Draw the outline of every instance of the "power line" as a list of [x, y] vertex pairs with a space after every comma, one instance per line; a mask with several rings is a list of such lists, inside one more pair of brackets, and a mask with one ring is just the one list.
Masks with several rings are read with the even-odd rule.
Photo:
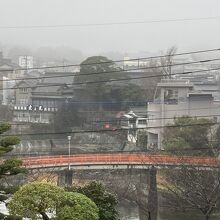
[[[216, 147], [210, 146], [211, 147], [206, 147], [190, 148], [172, 149], [168, 150], [154, 149], [150, 149], [145, 147], [146, 149], [145, 151], [141, 150], [137, 150], [127, 151], [122, 150], [104, 151], [98, 152], [89, 150], [85, 152], [80, 152], [80, 154], [95, 154], [100, 153], [105, 154], [126, 153], [134, 154], [132, 153], [138, 153], [141, 155], [145, 154], [150, 156], [151, 155], [158, 155], [159, 152], [160, 156], [162, 152], [162, 154], [167, 153], [178, 152], [178, 153], [186, 151], [193, 151], [212, 150], [220, 150], [220, 147]], [[23, 155], [30, 156], [39, 156], [41, 155], [48, 156], [48, 154], [45, 155], [45, 153], [40, 151], [36, 151], [34, 152], [26, 152], [16, 153], [10, 152], [9, 154], [5, 154], [3, 157], [5, 158], [13, 156], [25, 156]], [[47, 152], [52, 152], [55, 154], [51, 155], [52, 156], [60, 155], [54, 153], [58, 153], [61, 151], [49, 151]], [[77, 154], [77, 153], [72, 152], [72, 155]], [[120, 146], [120, 143], [110, 143], [113, 144], [119, 144]], [[181, 155], [184, 156], [189, 156], [191, 155]], [[182, 156], [180, 155], [175, 155], [180, 157]], [[100, 143], [103, 144], [109, 144], [107, 143]], [[39, 139], [35, 139], [33, 140], [37, 140]], [[65, 154], [65, 152], [61, 152], [63, 153]], [[203, 155], [199, 155], [197, 156], [201, 156]], [[92, 144], [90, 143], [89, 143], [87, 144]], [[67, 151], [66, 154], [68, 154]], [[192, 156], [196, 156], [194, 155], [193, 155]]]
[[180, 22], [199, 21], [217, 20], [220, 19], [219, 15], [214, 17], [202, 17], [186, 18], [166, 19], [151, 20], [133, 21], [118, 22], [100, 23], [88, 23], [74, 24], [70, 24], [50, 25], [33, 25], [13, 26], [0, 26], [0, 29], [47, 29], [62, 28], [66, 28], [70, 27], [74, 28], [79, 27], [97, 27], [106, 26], [125, 25], [134, 25], [141, 24], [160, 23], [165, 23]]
[[68, 131], [58, 132], [38, 133], [34, 133], [16, 134], [1, 134], [0, 137], [11, 136], [26, 136], [47, 135], [67, 134], [71, 134], [86, 133], [93, 133], [110, 132], [124, 131], [139, 130], [145, 130], [157, 128], [168, 128], [183, 127], [200, 126], [210, 126], [220, 124], [220, 122], [210, 122], [206, 123], [199, 123], [193, 124], [175, 125], [155, 126], [153, 126], [145, 128], [127, 128], [129, 129], [121, 128], [108, 129], [94, 130], [86, 130]]
[[[119, 119], [103, 120], [98, 120], [86, 121], [86, 123], [100, 123], [104, 122], [108, 123], [115, 122], [123, 121], [127, 121], [126, 119], [122, 119], [118, 118]], [[185, 116], [175, 116], [177, 117], [159, 118], [147, 118], [145, 119], [149, 121], [154, 120], [158, 120], [175, 119], [180, 118]], [[220, 105], [219, 107], [209, 107], [199, 108], [185, 109], [181, 109], [181, 111], [185, 110], [189, 110], [191, 111], [195, 110], [210, 109], [220, 109]], [[198, 118], [215, 117], [220, 116], [220, 115], [212, 115], [214, 114], [210, 115], [188, 116], [186, 117], [193, 118]], [[10, 125], [19, 125], [17, 126], [27, 125], [27, 121], [26, 123], [24, 122], [11, 123], [9, 122]], [[83, 113], [92, 112], [94, 111], [79, 111], [79, 113]], [[0, 123], [9, 123], [6, 121], [0, 121]], [[176, 110], [166, 110], [169, 111], [178, 111]], [[97, 112], [96, 110], [95, 112]]]
[[[171, 55], [158, 55], [156, 56], [144, 57], [128, 59], [109, 61], [97, 62], [85, 63], [77, 64], [61, 65], [57, 65], [42, 67], [23, 68], [18, 68], [14, 70], [30, 70], [45, 69], [58, 68], [73, 67], [88, 66], [92, 65], [105, 64], [122, 63], [120, 62], [132, 61], [149, 60], [153, 59], [164, 58], [169, 56]], [[206, 53], [211, 52], [220, 51], [220, 48], [213, 48], [215, 49], [199, 50], [195, 51], [178, 53], [172, 54], [172, 57], [177, 56], [188, 55], [202, 53]], [[1, 69], [1, 72], [10, 71], [10, 72], [13, 70], [9, 69]]]
[[[107, 122], [111, 123], [112, 122], [124, 121], [128, 121], [128, 119], [115, 119], [111, 120], [100, 120], [88, 121], [87, 124], [88, 122], [92, 123], [95, 122], [93, 123]], [[177, 116], [175, 117], [167, 117], [161, 118], [163, 117], [159, 118], [146, 118], [147, 121], [162, 120], [174, 119], [173, 120], [180, 118], [182, 118], [185, 116]], [[220, 114], [215, 115], [211, 114], [213, 115], [207, 115], [191, 116], [187, 116], [185, 117], [192, 118], [203, 118], [216, 117], [220, 116]], [[220, 105], [218, 108], [220, 109]]]
[[[162, 74], [159, 74], [161, 75], [152, 75], [137, 77], [124, 78], [116, 79], [103, 80], [97, 81], [80, 82], [76, 83], [68, 83], [64, 84], [67, 86], [82, 85], [84, 85], [100, 83], [114, 82], [125, 81], [140, 79], [144, 79], [151, 78], [162, 77], [166, 75]], [[212, 68], [214, 69], [201, 70], [193, 71], [181, 72], [177, 73], [169, 74], [169, 76], [174, 75], [183, 75], [197, 73], [205, 72], [210, 71], [220, 70], [220, 68]], [[52, 87], [61, 86], [61, 84], [59, 83], [55, 83], [51, 85], [47, 84], [48, 85], [38, 85], [36, 86], [37, 88], [42, 87]], [[8, 88], [0, 88], [0, 90], [7, 90], [14, 89], [18, 89], [21, 87], [10, 87]], [[33, 86], [25, 86], [25, 88], [33, 88]]]
[[[67, 108], [68, 107], [75, 106], [87, 106], [100, 105], [100, 104], [108, 106], [108, 105], [113, 106], [115, 106], [125, 104], [130, 104], [130, 107], [142, 106], [146, 106], [151, 103], [156, 104], [169, 104], [169, 101], [165, 101], [157, 100], [149, 99], [151, 100], [137, 101], [99, 101], [95, 102], [91, 101], [71, 101], [71, 100], [66, 103]], [[187, 103], [188, 98], [186, 97], [180, 97], [176, 99], [175, 100], [179, 103]], [[102, 110], [102, 112], [117, 111], [125, 111], [123, 110]], [[203, 100], [201, 99], [203, 98], [199, 97], [198, 98], [193, 100], [194, 102], [199, 101]], [[190, 108], [184, 109], [182, 109], [182, 108], [178, 110], [193, 110], [193, 108], [189, 109]], [[86, 111], [79, 111], [82, 112], [92, 112], [92, 110], [87, 110], [89, 111], [84, 110]], [[175, 111], [177, 110], [172, 110], [168, 110], [165, 111]], [[199, 90], [198, 90], [199, 92], [201, 91]], [[215, 107], [218, 108], [220, 107]], [[97, 111], [96, 109], [95, 111]]]

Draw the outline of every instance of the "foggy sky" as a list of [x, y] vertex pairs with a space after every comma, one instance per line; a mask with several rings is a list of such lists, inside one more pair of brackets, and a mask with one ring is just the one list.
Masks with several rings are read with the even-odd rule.
[[[34, 48], [42, 46], [69, 46], [81, 50], [86, 53], [97, 53], [109, 51], [118, 51], [124, 53], [128, 52], [149, 51], [153, 52], [167, 49], [169, 47], [175, 45], [181, 50], [207, 49], [219, 47], [220, 43], [220, 18], [215, 20], [199, 21], [194, 21], [141, 24], [102, 26], [80, 27], [74, 27], [38, 29], [0, 29], [0, 43], [11, 45], [22, 45]], [[59, 25], [94, 23], [103, 23], [122, 22], [173, 19], [211, 17], [220, 16], [219, 12], [220, 4], [220, 0], [135, 0], [0, 0], [0, 26]]]

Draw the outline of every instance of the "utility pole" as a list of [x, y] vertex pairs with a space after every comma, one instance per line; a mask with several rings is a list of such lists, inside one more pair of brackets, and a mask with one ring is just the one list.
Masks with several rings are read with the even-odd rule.
[[68, 145], [69, 143], [68, 148], [68, 169], [70, 172], [70, 155], [71, 151], [70, 150], [70, 146], [71, 136], [66, 137], [68, 138]]

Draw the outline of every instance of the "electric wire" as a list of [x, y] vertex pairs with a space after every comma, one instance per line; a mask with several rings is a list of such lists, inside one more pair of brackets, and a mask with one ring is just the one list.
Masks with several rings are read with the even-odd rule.
[[63, 28], [67, 28], [72, 27], [70, 28], [83, 27], [99, 27], [103, 26], [128, 25], [146, 24], [157, 23], [163, 23], [180, 22], [199, 21], [217, 20], [220, 19], [220, 17], [218, 16], [214, 16], [212, 17], [199, 17], [183, 18], [163, 19], [152, 20], [132, 21], [116, 22], [96, 23], [91, 23], [71, 24], [64, 24], [44, 25], [32, 25], [12, 26], [0, 26], [0, 29], [16, 29], [14, 30], [21, 29], [46, 29]]
[[[111, 82], [115, 82], [126, 81], [140, 79], [154, 78], [159, 77], [163, 77], [167, 76], [163, 74], [157, 75], [152, 75], [137, 77], [124, 78], [116, 79], [102, 80], [82, 82], [72, 83], [63, 83], [67, 86], [82, 85], [94, 84]], [[215, 68], [204, 70], [191, 71], [183, 72], [173, 73], [169, 74], [169, 76], [178, 75], [182, 75], [198, 73], [210, 71], [220, 70], [220, 66], [219, 68]], [[50, 84], [42, 85], [42, 84], [35, 86], [38, 87], [53, 87], [60, 86], [63, 84], [59, 83], [51, 83], [51, 86]], [[22, 87], [16, 87], [16, 86], [14, 87], [0, 88], [0, 90], [5, 90], [18, 89]], [[33, 88], [33, 86], [25, 86], [25, 88]]]
[[215, 125], [220, 124], [220, 122], [208, 122], [206, 123], [198, 123], [192, 124], [174, 125], [155, 126], [150, 126], [146, 128], [119, 128], [109, 129], [105, 129], [81, 130], [69, 131], [55, 132], [29, 133], [17, 133], [5, 134], [1, 134], [0, 137], [11, 136], [26, 136], [47, 135], [54, 135], [61, 134], [59, 135], [65, 134], [69, 134], [94, 133], [109, 132], [126, 131], [130, 131], [135, 130], [133, 131], [140, 130], [158, 129], [169, 128], [183, 127], [202, 126], [211, 126]]
[[[163, 65], [152, 66], [146, 67], [142, 67], [127, 69], [120, 69], [109, 71], [105, 71], [86, 73], [76, 73], [57, 75], [49, 76], [31, 77], [16, 78], [8, 79], [0, 79], [0, 81], [5, 81], [3, 82], [9, 81], [13, 81], [32, 80], [36, 80], [50, 78], [61, 78], [73, 76], [81, 77], [84, 76], [95, 75], [111, 73], [122, 73], [126, 72], [128, 73], [132, 71], [136, 71], [152, 69], [158, 69], [168, 67], [178, 66], [185, 65], [195, 64], [202, 63], [206, 63], [220, 60], [220, 58], [216, 58], [212, 59], [208, 59], [204, 60], [194, 61], [189, 62]], [[137, 73], [143, 74], [143, 72], [139, 72]], [[166, 76], [164, 73], [163, 76]], [[159, 74], [155, 75], [158, 76], [158, 75]], [[1, 73], [1, 69], [0, 71]]]
[[[146, 57], [135, 58], [127, 59], [115, 60], [111, 61], [95, 62], [86, 63], [76, 64], [61, 65], [57, 65], [41, 67], [24, 68], [20, 68], [14, 69], [17, 71], [22, 70], [26, 70], [26, 71], [30, 70], [45, 69], [58, 68], [73, 67], [77, 67], [84, 66], [108, 64], [119, 63], [129, 61], [133, 61], [148, 60], [161, 58], [170, 57], [180, 56], [187, 55], [203, 53], [213, 52], [220, 51], [220, 48], [213, 48], [215, 49], [200, 50], [188, 52], [177, 53], [170, 55], [161, 55]], [[1, 72], [13, 71], [10, 69], [1, 69]]]

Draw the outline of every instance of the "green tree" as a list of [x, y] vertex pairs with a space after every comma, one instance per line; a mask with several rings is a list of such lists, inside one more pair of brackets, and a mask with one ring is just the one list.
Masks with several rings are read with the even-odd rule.
[[[7, 177], [19, 174], [20, 173], [25, 173], [26, 171], [26, 169], [22, 167], [22, 161], [14, 158], [10, 158], [10, 159], [3, 160], [3, 161], [0, 165], [0, 180], [6, 179]], [[13, 148], [12, 146], [17, 144], [21, 141], [20, 140], [18, 137], [14, 136], [3, 136], [0, 140], [0, 156], [4, 157], [4, 154], [10, 152]], [[3, 202], [8, 199], [9, 195], [14, 192], [15, 189], [16, 191], [16, 187], [8, 186], [9, 187], [4, 186], [0, 186], [0, 190], [1, 192], [0, 197], [0, 201]], [[6, 132], [11, 128], [10, 124], [6, 123], [1, 123], [0, 126], [0, 133], [1, 135]]]
[[73, 192], [65, 192], [64, 194], [64, 198], [60, 208], [58, 210], [57, 219], [60, 220], [98, 220], [99, 218], [98, 209], [95, 203], [90, 199], [84, 195], [79, 193]]
[[34, 220], [39, 218], [39, 216], [41, 216], [43, 220], [49, 220], [49, 218], [48, 213], [49, 213], [53, 214], [56, 209], [57, 205], [61, 203], [64, 190], [57, 186], [48, 183], [38, 182], [33, 182], [25, 185], [20, 188], [12, 197], [8, 205], [8, 207], [10, 214], [17, 215], [22, 217], [26, 217], [30, 218]]
[[[105, 99], [106, 95], [106, 86], [107, 82], [105, 81], [108, 81], [112, 79], [117, 79], [121, 70], [121, 69], [116, 66], [114, 62], [105, 57], [101, 56], [93, 56], [88, 58], [80, 64], [80, 71], [78, 76], [75, 76], [75, 82], [80, 83], [87, 83], [85, 87], [86, 93], [85, 91], [86, 97], [82, 97], [81, 93], [77, 95], [77, 99], [80, 100], [83, 98], [87, 99], [91, 101], [101, 101]], [[95, 81], [99, 81], [99, 83], [88, 83], [89, 82], [93, 82]]]
[[165, 129], [164, 136], [164, 141], [163, 141], [165, 152], [180, 155], [206, 155], [213, 156], [214, 154], [212, 142], [210, 142], [210, 137], [213, 123], [210, 119], [200, 118], [194, 118], [186, 116], [175, 118], [173, 125]]
[[66, 189], [69, 191], [76, 191], [83, 194], [89, 198], [93, 201], [94, 201], [97, 206], [99, 210], [99, 216], [100, 220], [115, 220], [119, 219], [118, 214], [116, 207], [118, 203], [118, 202], [116, 198], [112, 193], [108, 192], [102, 184], [98, 182], [90, 182], [88, 185], [75, 187]]
[[58, 131], [63, 131], [64, 127], [66, 131], [71, 131], [72, 128], [80, 125], [80, 117], [79, 115], [77, 105], [76, 107], [71, 101], [70, 99], [69, 102], [65, 103], [64, 105], [60, 107], [54, 116], [54, 123], [53, 125], [55, 130]]

